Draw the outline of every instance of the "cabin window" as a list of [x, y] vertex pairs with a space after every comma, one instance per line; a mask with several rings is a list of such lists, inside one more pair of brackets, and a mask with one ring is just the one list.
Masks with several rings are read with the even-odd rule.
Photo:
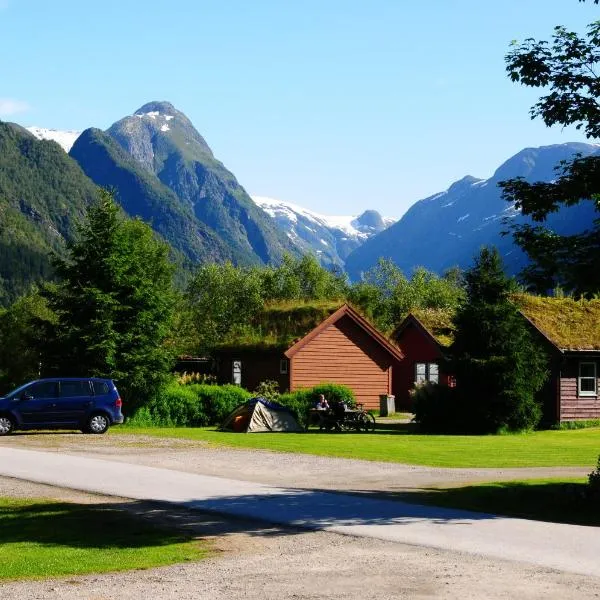
[[415, 384], [421, 384], [425, 382], [435, 383], [439, 383], [439, 365], [436, 363], [415, 363]]
[[596, 364], [595, 362], [579, 362], [578, 392], [578, 396], [597, 396], [597, 387]]
[[234, 360], [232, 363], [232, 383], [235, 385], [241, 386], [242, 382], [242, 362], [238, 360]]
[[288, 360], [286, 359], [281, 359], [280, 362], [280, 374], [288, 374]]

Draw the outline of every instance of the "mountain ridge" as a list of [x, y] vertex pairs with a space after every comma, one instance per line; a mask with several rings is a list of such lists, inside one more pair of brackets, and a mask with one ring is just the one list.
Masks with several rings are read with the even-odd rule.
[[[555, 169], [561, 161], [571, 158], [577, 154], [588, 155], [600, 152], [600, 146], [576, 142], [538, 147], [525, 148], [502, 163], [490, 178], [483, 179], [467, 176], [455, 182], [444, 191], [414, 203], [398, 222], [370, 239], [348, 256], [346, 266], [350, 277], [355, 279], [374, 265], [380, 257], [392, 259], [407, 274], [419, 265], [438, 273], [454, 266], [468, 268], [481, 245], [496, 245], [504, 259], [508, 273], [515, 274], [524, 267], [528, 259], [513, 242], [511, 236], [502, 234], [507, 228], [507, 221], [523, 222], [527, 221], [514, 206], [501, 198], [501, 192], [497, 185], [499, 181], [521, 176], [531, 181], [551, 181], [555, 176]], [[592, 203], [584, 201], [578, 205], [550, 215], [547, 225], [561, 234], [569, 234], [581, 231], [595, 216]]]
[[387, 217], [382, 217], [376, 210], [367, 209], [359, 216], [336, 216], [324, 215], [290, 202], [275, 199], [263, 196], [252, 196], [253, 201], [273, 218], [289, 237], [302, 251], [314, 253], [325, 266], [343, 267], [345, 259], [352, 250], [377, 233], [393, 223], [394, 219]]

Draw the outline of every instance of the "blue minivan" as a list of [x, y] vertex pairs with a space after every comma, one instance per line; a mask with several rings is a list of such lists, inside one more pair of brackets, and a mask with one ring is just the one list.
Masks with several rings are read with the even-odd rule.
[[0, 398], [0, 436], [9, 434], [16, 429], [40, 429], [44, 428], [63, 429], [79, 429], [85, 433], [104, 434], [111, 425], [123, 423], [122, 402], [114, 382], [110, 379], [90, 378], [49, 378], [30, 382], [14, 390], [4, 397]]

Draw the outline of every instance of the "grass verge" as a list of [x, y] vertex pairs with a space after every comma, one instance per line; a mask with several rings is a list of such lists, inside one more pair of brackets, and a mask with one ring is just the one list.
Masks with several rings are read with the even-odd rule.
[[600, 512], [596, 503], [586, 496], [586, 479], [563, 480], [544, 479], [542, 480], [527, 480], [489, 483], [453, 488], [423, 490], [402, 494], [402, 499], [411, 502], [530, 519], [560, 523], [594, 526], [600, 526]]
[[393, 462], [428, 466], [477, 468], [488, 467], [525, 467], [582, 466], [592, 468], [596, 464], [600, 450], [600, 428], [562, 431], [543, 431], [526, 434], [491, 436], [463, 436], [421, 435], [405, 433], [404, 429], [390, 430], [381, 429], [371, 433], [320, 433], [311, 431], [304, 434], [243, 434], [217, 431], [213, 428], [145, 428], [123, 427], [113, 432], [145, 435], [166, 438], [194, 440], [212, 445], [309, 454], [324, 456]]
[[208, 550], [201, 542], [152, 524], [114, 505], [93, 505], [58, 502], [42, 499], [0, 498], [0, 580], [36, 578], [141, 569], [182, 562], [200, 560], [208, 555]]

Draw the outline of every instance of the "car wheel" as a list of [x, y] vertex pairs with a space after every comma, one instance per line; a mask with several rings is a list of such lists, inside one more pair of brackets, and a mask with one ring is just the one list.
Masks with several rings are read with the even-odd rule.
[[10, 434], [14, 429], [14, 422], [11, 417], [4, 415], [0, 415], [0, 436]]
[[88, 432], [94, 434], [102, 434], [106, 432], [109, 428], [110, 422], [107, 416], [103, 414], [98, 413], [91, 416], [88, 421], [87, 425], [85, 429]]

